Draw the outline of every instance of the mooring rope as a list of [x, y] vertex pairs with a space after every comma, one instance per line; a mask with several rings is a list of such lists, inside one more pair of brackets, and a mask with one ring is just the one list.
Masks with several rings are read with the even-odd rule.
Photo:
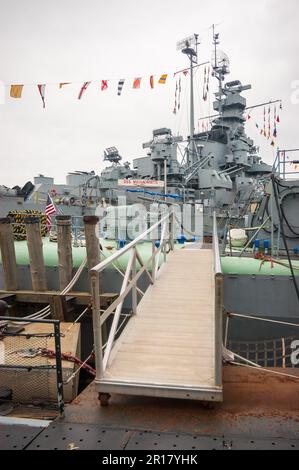
[[231, 313], [227, 313], [228, 317], [238, 317], [242, 318], [249, 319], [266, 322], [279, 324], [287, 326], [295, 327], [299, 327], [299, 324], [290, 323], [277, 320], [265, 319], [266, 318], [252, 316], [240, 314]]

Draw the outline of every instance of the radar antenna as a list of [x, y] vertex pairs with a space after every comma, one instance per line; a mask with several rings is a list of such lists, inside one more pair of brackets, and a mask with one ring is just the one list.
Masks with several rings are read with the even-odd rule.
[[115, 165], [119, 164], [119, 163], [122, 159], [122, 158], [119, 154], [119, 152], [116, 147], [109, 147], [111, 148], [106, 148], [104, 152], [104, 157], [103, 159], [104, 161], [108, 161]]
[[220, 42], [219, 37], [219, 33], [216, 33], [215, 29], [215, 25], [213, 25], [213, 42], [214, 48], [212, 60], [213, 76], [215, 76], [219, 82], [219, 92], [216, 96], [221, 106], [221, 100], [223, 93], [223, 82], [225, 79], [225, 75], [229, 74], [230, 72], [229, 68], [230, 64], [228, 56], [222, 51], [218, 49]]

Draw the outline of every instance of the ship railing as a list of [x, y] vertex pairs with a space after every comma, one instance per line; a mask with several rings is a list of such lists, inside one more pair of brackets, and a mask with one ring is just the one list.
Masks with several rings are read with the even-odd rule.
[[[139, 290], [137, 284], [142, 275], [146, 275], [149, 280], [150, 284], [154, 284], [159, 275], [162, 264], [161, 261], [166, 261], [167, 254], [174, 249], [174, 213], [171, 208], [166, 214], [162, 214], [160, 220], [127, 245], [94, 267], [90, 271], [92, 296], [94, 337], [96, 372], [96, 379], [101, 379], [107, 367], [115, 339], [119, 329], [119, 323], [124, 302], [127, 296], [131, 293], [132, 297], [132, 315], [137, 315], [138, 294]], [[123, 256], [129, 254], [127, 266], [118, 298], [105, 310], [101, 310], [100, 299], [100, 273], [104, 271], [107, 267], [113, 264]], [[148, 260], [144, 262], [138, 251], [139, 244], [148, 240], [148, 238], [152, 239], [152, 253]], [[103, 326], [107, 320], [113, 313], [114, 315], [108, 338], [106, 344], [103, 344], [103, 336], [104, 330]], [[160, 240], [153, 239], [157, 230], [160, 230]]]
[[223, 341], [223, 315], [224, 311], [223, 304], [224, 278], [222, 270], [220, 253], [218, 232], [217, 217], [215, 211], [213, 214], [213, 251], [214, 273], [215, 304], [215, 357], [214, 361], [215, 376], [215, 383], [218, 387], [222, 385], [222, 361], [218, 359], [222, 357]]
[[299, 172], [297, 169], [299, 170], [299, 158], [294, 158], [293, 154], [299, 152], [299, 149], [288, 149], [282, 150], [278, 149], [275, 160], [273, 166], [272, 171], [284, 180], [298, 178]]

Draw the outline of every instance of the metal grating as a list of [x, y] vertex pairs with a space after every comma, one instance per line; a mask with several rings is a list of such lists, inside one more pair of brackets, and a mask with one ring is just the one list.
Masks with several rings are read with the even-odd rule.
[[0, 450], [22, 450], [26, 448], [41, 432], [45, 428], [34, 427], [23, 425], [6, 425], [0, 424]]
[[97, 425], [75, 424], [55, 422], [43, 431], [31, 444], [28, 448], [28, 450], [119, 450], [124, 449], [131, 433], [126, 430], [113, 430], [105, 428], [101, 428]]
[[208, 436], [164, 433], [140, 432], [132, 435], [126, 447], [126, 450], [170, 450], [174, 451], [181, 450], [187, 450], [191, 451], [202, 450], [299, 450], [299, 440], [272, 439], [247, 439], [235, 437], [231, 438], [216, 436]]
[[126, 447], [126, 450], [169, 450], [175, 451], [180, 450], [188, 450], [192, 451], [197, 450], [219, 450], [223, 449], [223, 439], [220, 437], [209, 437], [197, 435], [176, 434], [168, 433], [139, 432], [134, 434], [130, 439]]
[[28, 447], [28, 450], [127, 450], [175, 451], [226, 450], [299, 450], [299, 441], [294, 439], [254, 439], [238, 437], [214, 436], [191, 435], [179, 433], [176, 434], [163, 432], [137, 431], [119, 430], [107, 428], [101, 428], [97, 425], [86, 425], [74, 423], [69, 423], [55, 422], [38, 435]]
[[[62, 366], [61, 359], [60, 324], [58, 320], [39, 320], [10, 317], [10, 322], [18, 324], [21, 328], [20, 331], [12, 332], [10, 328], [7, 324], [2, 325], [0, 329], [0, 384], [7, 389], [11, 390], [11, 396], [10, 401], [25, 404], [23, 403], [37, 404], [57, 401], [59, 412], [62, 417], [64, 411]], [[7, 322], [7, 317], [0, 317], [0, 321]], [[29, 332], [23, 325], [32, 325]]]
[[48, 358], [40, 356], [39, 351], [48, 348], [48, 336], [36, 337], [23, 335], [5, 336], [2, 345], [0, 357], [0, 381], [8, 388], [12, 389], [12, 401], [17, 402], [26, 403], [38, 400], [44, 400], [49, 397], [50, 389], [50, 371], [52, 367]]
[[247, 439], [238, 438], [234, 438], [230, 441], [226, 441], [227, 445], [227, 449], [232, 450], [299, 450], [299, 441], [297, 440], [273, 439], [251, 439], [253, 440]]

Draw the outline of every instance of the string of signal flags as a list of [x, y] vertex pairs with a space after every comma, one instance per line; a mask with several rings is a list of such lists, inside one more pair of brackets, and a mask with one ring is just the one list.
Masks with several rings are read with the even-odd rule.
[[[78, 100], [81, 100], [83, 96], [86, 92], [89, 87], [92, 83], [96, 83], [99, 87], [102, 92], [106, 91], [106, 90], [111, 87], [112, 80], [107, 79], [103, 79], [99, 81], [86, 81], [81, 83], [78, 94]], [[167, 81], [169, 74], [163, 74], [158, 76], [150, 75], [148, 79], [148, 84], [150, 89], [154, 89], [156, 85], [165, 85]], [[16, 99], [21, 99], [25, 85], [23, 84], [13, 84], [9, 85], [10, 89], [10, 97]], [[45, 84], [36, 84], [37, 90], [41, 98], [43, 108], [47, 107], [46, 106], [46, 87], [50, 84], [43, 83]], [[137, 77], [132, 80], [131, 87], [136, 90], [141, 88], [142, 83], [147, 81], [142, 77]], [[117, 81], [117, 95], [121, 97], [125, 83], [130, 80], [124, 78]], [[60, 89], [73, 84], [73, 82], [61, 82], [56, 84]], [[187, 71], [182, 71], [178, 73], [184, 73]]]
[[[280, 112], [283, 110], [282, 102], [279, 102], [279, 110], [276, 104], [269, 104], [269, 106], [263, 106], [263, 116], [262, 125], [255, 121], [255, 126], [259, 132], [261, 136], [265, 137], [269, 141], [271, 146], [275, 148], [275, 142], [278, 136], [278, 126], [281, 122]], [[246, 118], [248, 121], [252, 119], [251, 112], [250, 110]]]
[[[246, 121], [253, 121], [253, 110], [260, 108], [263, 108], [263, 113], [262, 117], [261, 122], [255, 121], [255, 126], [260, 135], [268, 140], [271, 146], [274, 147], [276, 146], [276, 140], [278, 136], [278, 127], [281, 122], [281, 113], [283, 109], [282, 100], [276, 100], [276, 101], [254, 106], [246, 108], [247, 114], [245, 117]], [[218, 117], [218, 115], [214, 115], [212, 116], [208, 116], [198, 119], [198, 126], [201, 122], [202, 132], [208, 132], [211, 127], [211, 119]]]
[[[116, 90], [118, 96], [121, 96], [124, 88], [124, 85], [129, 82], [132, 89], [139, 90], [145, 83], [150, 89], [154, 89], [156, 86], [165, 85], [167, 81], [172, 74], [166, 73], [159, 75], [151, 75], [146, 78], [138, 76], [132, 79], [124, 78], [117, 80], [117, 85]], [[14, 99], [21, 99], [24, 91], [24, 87], [31, 86], [35, 86], [41, 98], [43, 108], [46, 108], [46, 87], [49, 85], [56, 85], [60, 90], [69, 85], [73, 85], [79, 82], [60, 82], [56, 83], [28, 84], [12, 84], [7, 86], [10, 88], [10, 97]], [[100, 80], [93, 80], [81, 82], [77, 98], [81, 100], [91, 84], [96, 84], [99, 88], [99, 90], [103, 92], [113, 87], [113, 83], [116, 79], [102, 79]], [[177, 77], [182, 75], [186, 76], [189, 72], [189, 69], [183, 69], [173, 73], [173, 77]], [[194, 69], [210, 63], [208, 61], [194, 66]], [[205, 81], [210, 79], [206, 78], [207, 70], [205, 67]], [[207, 83], [207, 89], [203, 92], [207, 94], [208, 88], [208, 81]]]

